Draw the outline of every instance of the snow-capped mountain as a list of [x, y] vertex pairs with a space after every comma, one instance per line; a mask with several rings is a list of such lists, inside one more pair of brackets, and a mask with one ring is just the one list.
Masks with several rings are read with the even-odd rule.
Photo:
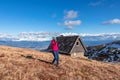
[[18, 36], [18, 41], [47, 41], [51, 40], [52, 36], [58, 36], [58, 33], [52, 32], [22, 32], [24, 33], [20, 33]]
[[23, 32], [17, 35], [12, 35], [4, 34], [0, 34], [0, 40], [7, 41], [7, 40], [10, 41], [47, 41], [51, 40], [52, 36], [61, 36], [59, 35], [68, 36], [75, 35], [79, 35], [83, 41], [101, 41], [108, 40], [106, 41], [110, 40], [108, 41], [120, 40], [120, 33], [110, 33], [96, 34], [84, 34], [70, 33], [62, 33], [62, 34], [54, 32]]
[[47, 41], [51, 40], [52, 36], [58, 36], [58, 33], [52, 32], [23, 32], [17, 35], [10, 35], [4, 34], [0, 34], [0, 40], [3, 41]]
[[120, 40], [116, 40], [118, 41], [114, 41], [106, 44], [95, 46], [91, 46], [87, 48], [88, 50], [89, 51], [85, 53], [85, 57], [86, 55], [89, 59], [100, 60], [106, 62], [115, 62], [113, 61], [118, 62], [120, 62]]
[[90, 35], [92, 34], [88, 35], [81, 35], [82, 39], [85, 40], [89, 41], [89, 40], [93, 41], [106, 40], [112, 40], [110, 41], [116, 40], [120, 40], [120, 33], [109, 33], [111, 34], [108, 33], [106, 34], [96, 34]]
[[61, 33], [63, 34], [58, 33], [40, 32], [24, 32], [22, 33], [21, 33], [17, 35], [16, 35], [0, 34], [0, 45], [5, 45], [19, 47], [31, 48], [34, 49], [32, 48], [38, 49], [43, 48], [41, 49], [46, 48], [47, 48], [47, 47], [50, 43], [51, 38], [52, 40], [52, 36], [61, 36], [59, 35], [67, 36], [80, 35], [81, 38], [83, 42], [86, 47], [91, 46], [93, 46], [107, 43], [118, 40], [120, 40], [120, 33], [103, 34], [85, 34], [69, 33]]
[[0, 33], [0, 40], [3, 41], [12, 41], [17, 40], [17, 38], [11, 35], [7, 34]]
[[120, 50], [120, 40], [116, 40], [118, 41], [109, 42], [111, 43], [104, 44], [104, 48], [98, 52], [103, 52], [101, 51], [106, 52], [106, 50], [110, 49], [108, 48], [113, 48], [113, 51], [115, 49]]

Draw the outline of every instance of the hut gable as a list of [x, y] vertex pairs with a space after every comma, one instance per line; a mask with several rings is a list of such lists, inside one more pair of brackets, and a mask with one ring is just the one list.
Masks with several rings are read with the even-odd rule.
[[74, 45], [71, 51], [71, 53], [72, 53], [85, 52], [86, 50], [86, 48], [85, 47], [80, 39], [81, 38], [77, 38], [77, 40], [76, 40]]
[[[57, 40], [60, 54], [61, 53], [70, 54], [74, 53], [83, 52], [87, 51], [85, 47], [82, 42], [82, 41], [79, 36], [59, 36], [58, 38], [57, 36]], [[51, 46], [49, 44], [48, 50], [51, 50]]]

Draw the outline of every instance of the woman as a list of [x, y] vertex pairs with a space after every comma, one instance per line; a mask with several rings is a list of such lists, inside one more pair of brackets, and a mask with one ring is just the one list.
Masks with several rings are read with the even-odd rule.
[[56, 66], [60, 65], [59, 64], [59, 57], [58, 53], [59, 55], [58, 50], [58, 45], [57, 41], [55, 37], [53, 37], [53, 39], [51, 41], [51, 46], [54, 58], [52, 62], [53, 65], [56, 60]]

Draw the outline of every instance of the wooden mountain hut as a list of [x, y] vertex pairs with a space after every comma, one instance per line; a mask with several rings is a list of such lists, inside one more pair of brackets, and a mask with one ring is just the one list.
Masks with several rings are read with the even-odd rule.
[[[78, 55], [76, 54], [80, 53], [84, 55], [84, 52], [88, 51], [87, 50], [82, 41], [80, 37], [78, 36], [59, 36], [58, 38], [57, 36], [57, 40], [59, 49], [59, 53], [67, 54], [74, 55]], [[49, 51], [51, 51], [51, 43], [48, 48]]]

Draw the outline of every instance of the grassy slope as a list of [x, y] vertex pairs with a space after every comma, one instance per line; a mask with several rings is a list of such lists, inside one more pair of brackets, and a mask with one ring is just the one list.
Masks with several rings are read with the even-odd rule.
[[[41, 52], [33, 50], [27, 49], [17, 48], [4, 46], [0, 46], [0, 80], [120, 80], [120, 65], [116, 64], [104, 63], [95, 61], [91, 61], [87, 59], [83, 58], [71, 58], [70, 56], [60, 55], [60, 63], [59, 67], [52, 65], [49, 63], [52, 61], [53, 57], [51, 53]], [[24, 56], [33, 56], [28, 58], [27, 57]]]

